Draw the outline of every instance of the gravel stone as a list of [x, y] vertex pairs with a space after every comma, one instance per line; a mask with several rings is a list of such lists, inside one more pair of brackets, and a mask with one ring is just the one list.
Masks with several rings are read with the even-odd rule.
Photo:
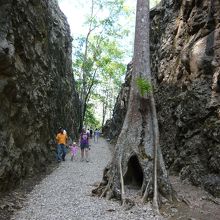
[[100, 139], [99, 143], [95, 143], [91, 139], [91, 149], [89, 153], [90, 162], [80, 162], [80, 153], [78, 150], [77, 161], [70, 161], [70, 155], [68, 154], [65, 162], [61, 162], [58, 168], [44, 179], [40, 184], [36, 185], [33, 191], [28, 195], [26, 205], [20, 210], [13, 215], [12, 220], [90, 220], [143, 220], [158, 220], [163, 218], [155, 215], [152, 210], [150, 204], [142, 205], [135, 205], [132, 209], [125, 211], [120, 204], [120, 203], [114, 200], [107, 200], [104, 198], [92, 197], [91, 192], [94, 187], [94, 184], [102, 180], [103, 170], [111, 158], [111, 155], [108, 144], [104, 139]]

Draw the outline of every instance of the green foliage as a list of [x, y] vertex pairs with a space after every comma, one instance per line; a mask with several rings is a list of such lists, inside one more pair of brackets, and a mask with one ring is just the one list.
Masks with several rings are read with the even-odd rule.
[[136, 84], [141, 95], [142, 96], [144, 96], [144, 94], [147, 94], [151, 92], [152, 91], [152, 87], [150, 82], [147, 80], [140, 77], [139, 76], [136, 80]]
[[86, 111], [84, 123], [85, 125], [93, 128], [98, 127], [100, 127], [100, 122], [96, 117], [94, 109], [94, 105], [93, 104], [89, 104], [87, 105], [87, 109]]
[[[102, 39], [101, 36], [92, 36], [90, 39], [87, 55], [87, 59], [84, 59], [83, 49], [80, 41], [75, 51], [73, 59], [73, 63], [74, 77], [76, 79], [77, 89], [80, 94], [82, 86], [89, 85], [94, 81], [94, 86], [102, 83], [103, 79], [105, 82], [112, 78], [114, 85], [115, 83], [117, 87], [121, 85], [122, 77], [124, 76], [126, 68], [125, 64], [123, 64], [123, 57], [124, 53], [122, 49], [120, 49], [118, 44], [115, 40], [111, 39]], [[95, 78], [93, 80], [93, 76], [96, 71]], [[83, 70], [84, 72], [84, 78], [83, 75]]]
[[[92, 109], [99, 105], [99, 111], [96, 115], [96, 119], [99, 114], [99, 120], [103, 121], [107, 118], [111, 117], [112, 110], [122, 82], [126, 68], [126, 64], [130, 61], [124, 61], [131, 53], [131, 51], [128, 52], [128, 46], [123, 43], [128, 35], [129, 37], [130, 28], [127, 23], [132, 14], [128, 7], [125, 11], [125, 0], [94, 0], [85, 6], [91, 7], [83, 26], [86, 31], [85, 34], [78, 37], [73, 40], [73, 71], [77, 90], [83, 107], [82, 110], [82, 117], [86, 123], [95, 124], [96, 122]], [[89, 107], [91, 103], [96, 103], [95, 106]], [[101, 114], [106, 116], [106, 118], [102, 118]], [[126, 22], [126, 24], [119, 23], [122, 21]], [[84, 113], [83, 109], [86, 109], [86, 115]], [[96, 96], [97, 100], [94, 100], [94, 96]]]

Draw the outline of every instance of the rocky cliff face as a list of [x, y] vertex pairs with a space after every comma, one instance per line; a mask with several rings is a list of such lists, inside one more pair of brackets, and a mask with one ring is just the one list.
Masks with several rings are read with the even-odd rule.
[[155, 75], [155, 81], [157, 85], [156, 98], [160, 129], [162, 150], [164, 155], [167, 166], [170, 170], [179, 174], [182, 179], [188, 179], [195, 185], [202, 185], [210, 192], [216, 196], [220, 196], [220, 130], [220, 86], [220, 24], [220, 2], [211, 0], [186, 0], [184, 1], [164, 1], [163, 5], [152, 11], [151, 39], [152, 63], [152, 71]]
[[[166, 165], [170, 172], [174, 172], [183, 179], [188, 179], [195, 185], [202, 186], [211, 193], [216, 196], [220, 196], [220, 85], [220, 2], [212, 0], [185, 0], [183, 1], [171, 0], [169, 1], [162, 1], [161, 5], [151, 11], [151, 67], [155, 83], [155, 96], [156, 100], [160, 132], [160, 141]], [[121, 131], [113, 128], [115, 127], [121, 128], [126, 110], [121, 111], [125, 106], [121, 105], [121, 102], [124, 98], [121, 91], [114, 113], [113, 118], [109, 126], [109, 137], [115, 139]]]
[[130, 85], [132, 70], [132, 63], [129, 63], [127, 67], [127, 71], [126, 75], [125, 82], [122, 86], [121, 90], [117, 98], [116, 103], [114, 107], [112, 119], [108, 120], [102, 130], [104, 136], [108, 138], [111, 142], [111, 143], [115, 143], [120, 132], [122, 128], [125, 116], [127, 111], [128, 101], [129, 97]]
[[50, 161], [55, 159], [51, 144], [54, 140], [54, 136], [59, 126], [64, 126], [71, 135], [77, 134], [79, 115], [79, 105], [78, 96], [75, 91], [71, 65], [71, 42], [70, 31], [66, 19], [57, 4], [56, 0], [21, 0], [17, 1], [7, 0], [5, 1], [0, 1], [0, 96], [1, 103], [0, 114], [0, 191], [3, 191], [13, 186], [22, 178], [26, 176], [45, 169], [47, 165]]

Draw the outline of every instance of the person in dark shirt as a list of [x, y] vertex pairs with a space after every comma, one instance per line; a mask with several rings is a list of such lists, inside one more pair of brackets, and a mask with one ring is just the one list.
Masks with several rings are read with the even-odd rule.
[[90, 129], [90, 138], [94, 137], [93, 136], [93, 131], [94, 130]]
[[87, 132], [86, 131], [85, 129], [82, 129], [82, 131], [80, 135], [80, 140], [79, 140], [81, 151], [81, 161], [84, 161], [84, 155], [85, 157], [87, 162], [89, 162], [88, 158], [89, 144], [89, 135], [91, 135]]

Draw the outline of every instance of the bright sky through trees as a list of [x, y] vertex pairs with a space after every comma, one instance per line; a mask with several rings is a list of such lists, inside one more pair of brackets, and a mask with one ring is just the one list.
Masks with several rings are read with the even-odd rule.
[[[86, 19], [86, 14], [87, 16], [90, 11], [91, 4], [91, 0], [58, 0], [59, 5], [61, 9], [66, 16], [69, 24], [70, 26], [72, 37], [75, 38], [79, 36], [80, 35], [85, 35], [87, 31], [87, 28], [83, 27], [83, 23], [84, 23]], [[125, 58], [125, 64], [130, 62], [131, 58], [132, 57], [130, 57], [133, 52], [134, 29], [135, 21], [135, 16], [134, 16], [132, 21], [128, 21], [126, 20], [120, 19], [120, 22], [128, 27], [132, 28], [131, 33], [128, 39], [124, 40], [126, 43], [125, 47], [129, 50], [130, 50], [130, 54], [129, 56]], [[136, 4], [136, 0], [126, 0], [126, 2], [125, 7], [130, 9], [135, 13]], [[150, 1], [151, 7], [154, 7], [159, 0], [152, 0]]]
[[[66, 16], [68, 21], [73, 39], [73, 56], [74, 76], [80, 86], [86, 87], [89, 76], [93, 73], [93, 69], [88, 73], [83, 68], [89, 60], [89, 54], [84, 54], [85, 58], [83, 59], [85, 63], [82, 67], [78, 66], [76, 61], [81, 59], [78, 54], [84, 52], [86, 43], [81, 49], [79, 46], [84, 40], [89, 32], [89, 24], [91, 20], [91, 11], [95, 19], [94, 22], [107, 21], [108, 26], [102, 29], [105, 26], [97, 26], [97, 28], [93, 29], [89, 36], [89, 44], [91, 47], [92, 39], [98, 39], [99, 35], [104, 33], [107, 29], [111, 27], [111, 22], [113, 22], [114, 28], [103, 38], [102, 42], [108, 42], [108, 46], [103, 45], [102, 52], [103, 58], [99, 56], [99, 61], [103, 61], [106, 55], [110, 59], [114, 59], [110, 62], [113, 69], [109, 72], [109, 69], [97, 70], [96, 79], [100, 82], [92, 87], [91, 93], [88, 97], [92, 97], [88, 103], [86, 101], [86, 106], [92, 107], [92, 104], [96, 106], [95, 111], [95, 116], [99, 121], [103, 120], [103, 115], [106, 115], [105, 120], [112, 116], [111, 115], [117, 95], [120, 89], [120, 85], [123, 81], [125, 70], [118, 68], [118, 71], [113, 68], [114, 64], [118, 62], [125, 68], [128, 63], [132, 60], [134, 39], [136, 3], [136, 0], [126, 0], [123, 4], [123, 9], [120, 8], [120, 3], [115, 9], [113, 6], [117, 0], [113, 4], [109, 11], [109, 2], [111, 5], [111, 1], [107, 2], [103, 1], [98, 2], [91, 0], [57, 0], [61, 9]], [[116, 56], [114, 57], [104, 53], [104, 52], [108, 47], [114, 49], [114, 51], [121, 50], [123, 56], [120, 58]], [[105, 113], [103, 111], [104, 108], [100, 101], [103, 97], [107, 97], [108, 106], [109, 110]], [[109, 21], [109, 16], [112, 16], [112, 12], [116, 12], [118, 8], [122, 11], [112, 17], [113, 19]], [[106, 74], [107, 78], [101, 79], [102, 71]], [[116, 43], [116, 47], [112, 48], [110, 44], [111, 41]], [[94, 7], [93, 9], [94, 4], [98, 5], [103, 3], [103, 7]], [[151, 0], [154, 4], [160, 0]], [[92, 67], [94, 67], [96, 61], [94, 59]], [[104, 92], [111, 95], [103, 95]], [[81, 89], [78, 91], [81, 95], [80, 91], [85, 91]], [[90, 28], [94, 28], [94, 24], [90, 27]], [[90, 113], [92, 112], [92, 108], [90, 108]], [[111, 76], [112, 71], [115, 73]], [[91, 48], [87, 50], [91, 52]], [[108, 87], [107, 91], [104, 87]], [[94, 96], [98, 97], [98, 101]], [[108, 66], [106, 63], [106, 69]], [[84, 84], [80, 83], [84, 82]]]
[[[75, 39], [81, 35], [86, 35], [88, 30], [88, 29], [84, 24], [86, 20], [86, 18], [90, 12], [91, 8], [91, 0], [80, 0], [82, 1], [74, 0], [58, 0], [60, 8], [66, 16], [69, 24], [70, 26], [72, 37]], [[130, 32], [129, 36], [125, 36], [125, 38], [121, 44], [122, 47], [126, 41], [126, 45], [124, 45], [124, 50], [128, 51], [124, 54], [126, 54], [124, 58], [124, 65], [125, 65], [131, 61], [131, 57], [133, 52], [134, 28], [135, 22], [135, 13], [136, 1], [134, 0], [125, 0], [126, 3], [125, 3], [124, 7], [134, 12], [133, 15], [129, 21], [124, 19], [122, 15], [118, 22], [123, 26], [127, 26], [125, 27], [130, 30]], [[105, 16], [108, 12], [103, 9], [103, 16]]]
[[[83, 23], [85, 22], [85, 16], [89, 13], [91, 1], [89, 0], [80, 0], [82, 1], [76, 0], [58, 0], [59, 4], [59, 5], [61, 9], [67, 17], [68, 22], [70, 25], [72, 35], [86, 34], [87, 29], [86, 31], [83, 27]], [[126, 7], [133, 8], [135, 11], [136, 2], [137, 1], [131, 0], [126, 0]]]

